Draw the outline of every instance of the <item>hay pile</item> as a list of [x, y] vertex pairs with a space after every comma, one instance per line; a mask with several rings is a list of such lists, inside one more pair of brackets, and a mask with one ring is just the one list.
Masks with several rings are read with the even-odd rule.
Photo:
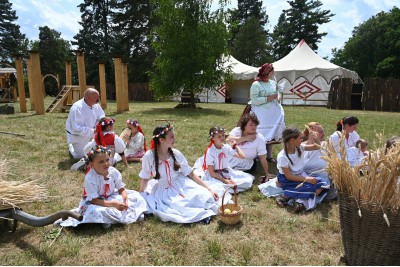
[[400, 173], [400, 145], [395, 145], [385, 153], [386, 146], [383, 140], [383, 135], [377, 135], [379, 141], [376, 147], [379, 147], [374, 151], [370, 151], [369, 157], [367, 157], [364, 163], [358, 167], [352, 168], [346, 159], [347, 156], [344, 144], [345, 140], [344, 133], [340, 141], [341, 155], [337, 155], [332, 143], [329, 142], [325, 150], [325, 156], [323, 156], [327, 163], [327, 171], [333, 182], [340, 193], [344, 193], [354, 198], [359, 204], [363, 203], [372, 204], [371, 207], [376, 207], [380, 209], [384, 209], [399, 210], [400, 204], [400, 197], [398, 180]]
[[0, 161], [0, 210], [16, 207], [18, 207], [23, 204], [30, 203], [43, 200], [47, 198], [48, 194], [46, 189], [36, 183], [36, 181], [26, 181], [28, 180], [20, 181], [6, 181], [5, 179], [8, 174], [7, 169], [7, 165], [5, 160]]

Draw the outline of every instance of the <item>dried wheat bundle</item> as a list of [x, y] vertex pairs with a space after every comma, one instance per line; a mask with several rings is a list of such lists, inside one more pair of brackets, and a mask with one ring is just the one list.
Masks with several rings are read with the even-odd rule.
[[339, 141], [340, 155], [337, 154], [332, 143], [328, 141], [323, 157], [327, 163], [327, 172], [333, 181], [339, 192], [345, 193], [350, 196], [354, 197], [359, 203], [368, 203], [379, 208], [385, 209], [388, 208], [398, 210], [400, 206], [400, 195], [398, 181], [400, 173], [400, 146], [394, 146], [385, 154], [385, 145], [383, 141], [383, 135], [377, 135], [379, 142], [376, 146], [376, 150], [370, 152], [362, 165], [352, 168], [348, 162], [346, 150], [344, 145], [345, 139], [344, 133]]
[[43, 200], [49, 196], [46, 189], [36, 183], [36, 181], [8, 181], [4, 180], [5, 176], [9, 173], [7, 171], [6, 160], [0, 162], [0, 210], [16, 207], [22, 204], [30, 203]]

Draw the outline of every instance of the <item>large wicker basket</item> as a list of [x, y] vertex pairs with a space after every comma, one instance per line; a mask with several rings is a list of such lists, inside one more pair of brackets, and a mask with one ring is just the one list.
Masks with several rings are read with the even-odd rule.
[[[232, 187], [228, 187], [225, 191], [222, 198], [222, 204], [219, 208], [219, 212], [220, 216], [222, 222], [229, 225], [233, 225], [237, 224], [240, 220], [242, 212], [242, 207], [238, 204], [237, 203], [237, 187], [236, 185]], [[233, 189], [234, 193], [234, 204], [224, 204], [224, 199], [227, 192], [227, 191], [231, 189]], [[226, 208], [227, 209], [228, 209], [232, 212], [229, 214], [225, 213]]]
[[[345, 259], [348, 265], [400, 265], [400, 216], [398, 211], [382, 210], [379, 204], [358, 202], [355, 198], [344, 193], [339, 193], [339, 203], [340, 221], [342, 232], [342, 237], [345, 253]], [[386, 213], [390, 226], [386, 222], [383, 211]]]

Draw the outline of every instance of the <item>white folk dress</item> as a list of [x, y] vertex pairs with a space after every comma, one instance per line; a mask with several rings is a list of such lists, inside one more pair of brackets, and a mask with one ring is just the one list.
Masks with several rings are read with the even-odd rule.
[[[178, 171], [174, 171], [174, 162], [171, 155], [167, 160], [158, 161], [158, 171], [160, 175], [160, 179], [153, 187], [150, 194], [146, 196], [145, 195], [150, 214], [151, 212], [163, 222], [171, 221], [177, 223], [192, 223], [197, 222], [209, 217], [217, 214], [218, 210], [218, 206], [211, 193], [204, 187], [195, 182], [187, 176], [192, 172], [192, 168], [188, 164], [186, 159], [180, 151], [173, 149], [174, 154], [177, 161], [181, 166]], [[143, 179], [150, 179], [155, 173], [155, 167], [154, 154], [153, 150], [147, 151], [142, 159], [142, 169], [138, 176]]]
[[103, 176], [98, 174], [93, 168], [86, 174], [84, 184], [86, 195], [81, 201], [78, 208], [71, 210], [83, 215], [83, 219], [80, 223], [77, 219], [70, 218], [64, 221], [58, 220], [55, 223], [65, 227], [68, 226], [76, 226], [83, 223], [104, 223], [117, 224], [115, 223], [128, 224], [143, 220], [144, 216], [143, 214], [147, 212], [147, 207], [146, 202], [139, 192], [132, 190], [126, 190], [128, 198], [128, 210], [124, 211], [120, 211], [113, 207], [105, 207], [93, 204], [91, 201], [96, 198], [100, 198], [109, 201], [116, 200], [120, 202], [123, 202], [122, 196], [118, 193], [118, 190], [125, 187], [125, 185], [122, 181], [121, 173], [113, 167], [109, 168], [108, 180], [105, 180]]
[[[230, 179], [236, 183], [238, 192], [245, 191], [251, 188], [254, 180], [254, 176], [248, 173], [241, 171], [232, 169], [229, 165], [229, 161], [231, 157], [237, 153], [230, 145], [224, 144], [219, 150], [214, 144], [207, 150], [206, 161], [207, 166], [211, 165], [215, 168], [213, 169], [218, 172], [225, 177]], [[226, 184], [219, 180], [212, 177], [207, 169], [204, 176], [201, 178], [205, 181], [212, 181], [218, 183], [222, 185], [226, 188], [233, 185]]]
[[[244, 159], [236, 158], [237, 157], [231, 157], [229, 161], [229, 166], [234, 169], [241, 170], [250, 170], [254, 163], [254, 159], [259, 156], [266, 155], [267, 153], [265, 144], [265, 140], [262, 134], [257, 133], [255, 140], [242, 142], [237, 144], [241, 149], [246, 157]], [[242, 132], [239, 126], [235, 128], [228, 134], [237, 137], [242, 137]]]
[[270, 80], [267, 82], [258, 81], [254, 81], [250, 89], [250, 95], [251, 101], [249, 102], [251, 105], [251, 112], [255, 114], [260, 122], [257, 128], [257, 132], [262, 134], [266, 142], [273, 140], [282, 140], [282, 132], [285, 128], [284, 117], [284, 111], [281, 105], [277, 99], [267, 102], [267, 97], [278, 93], [277, 89], [277, 85], [275, 81]]
[[145, 143], [144, 137], [142, 133], [138, 132], [135, 136], [131, 136], [128, 141], [126, 145], [125, 155], [128, 159], [130, 157], [135, 158], [139, 158], [143, 157], [144, 153], [145, 153], [144, 148], [144, 141]]

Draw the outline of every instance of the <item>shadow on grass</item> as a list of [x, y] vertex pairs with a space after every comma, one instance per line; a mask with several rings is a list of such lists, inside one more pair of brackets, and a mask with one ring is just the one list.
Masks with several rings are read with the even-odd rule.
[[330, 219], [329, 216], [329, 215], [332, 210], [332, 208], [333, 204], [337, 201], [330, 201], [328, 202], [324, 201], [324, 202], [317, 206], [316, 210], [315, 211], [320, 213], [322, 217], [322, 220], [325, 221]]
[[79, 160], [75, 159], [67, 158], [68, 159], [64, 159], [64, 160], [59, 162], [58, 165], [58, 170], [70, 170], [71, 166]]
[[100, 223], [83, 223], [75, 227], [71, 227], [65, 228], [71, 234], [78, 237], [91, 237], [95, 236], [96, 237], [111, 233], [118, 230], [118, 229], [122, 229], [126, 226], [125, 225], [119, 224], [112, 224], [110, 228], [106, 229], [104, 229]]
[[241, 219], [237, 224], [233, 225], [228, 225], [224, 223], [220, 220], [219, 219], [218, 224], [216, 231], [220, 233], [236, 231], [238, 231], [243, 227], [243, 223]]
[[39, 247], [33, 245], [23, 240], [19, 240], [16, 242], [16, 246], [26, 252], [29, 251], [29, 252], [32, 256], [32, 257], [36, 258], [40, 265], [50, 266], [56, 264], [55, 260], [48, 256], [47, 249], [42, 249]]
[[201, 117], [207, 115], [212, 115], [220, 117], [231, 115], [230, 111], [214, 109], [210, 108], [194, 109], [178, 108], [180, 109], [168, 108], [152, 108], [154, 109], [146, 110], [144, 113], [147, 115], [154, 115], [158, 117], [163, 116], [163, 115], [170, 116], [172, 115], [178, 117], [190, 118], [194, 118]]

